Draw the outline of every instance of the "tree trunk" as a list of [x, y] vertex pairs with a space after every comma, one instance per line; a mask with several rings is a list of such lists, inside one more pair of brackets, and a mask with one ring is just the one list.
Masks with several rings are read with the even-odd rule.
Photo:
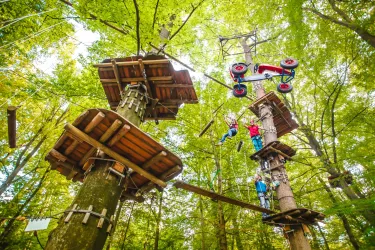
[[130, 224], [130, 220], [131, 220], [134, 207], [135, 203], [134, 201], [131, 207], [131, 210], [127, 221], [125, 230], [123, 239], [121, 249], [122, 250], [124, 249], [126, 240], [127, 239], [127, 235]]
[[242, 250], [244, 249], [240, 235], [239, 230], [237, 219], [237, 217], [234, 217], [232, 220], [234, 228], [235, 232], [234, 230], [234, 235], [236, 243], [237, 248], [238, 250]]
[[203, 206], [202, 198], [203, 197], [199, 196], [199, 203], [200, 219], [201, 235], [202, 233], [201, 244], [201, 248], [202, 250], [206, 250], [205, 243], [206, 238], [205, 231], [204, 211]]
[[[281, 212], [288, 211], [288, 210], [297, 208], [287, 175], [286, 171], [284, 167], [280, 167], [275, 169], [271, 171], [271, 175], [273, 180], [279, 180], [280, 184], [277, 188], [276, 191], [279, 202]], [[277, 132], [273, 122], [272, 108], [269, 103], [265, 103], [259, 107], [260, 117], [264, 117], [262, 120], [262, 126], [265, 130], [264, 137], [264, 144], [266, 145], [272, 142], [277, 140]], [[308, 241], [303, 232], [302, 226], [294, 226], [292, 233], [288, 234], [289, 243], [292, 250], [307, 250], [311, 249]], [[245, 54], [246, 64], [250, 65], [254, 65], [250, 51], [250, 47], [246, 44], [247, 39], [242, 39], [241, 44], [243, 48]], [[265, 92], [261, 82], [253, 82], [253, 88], [256, 93], [257, 99], [262, 98], [265, 94]], [[274, 160], [270, 160], [271, 168], [281, 164], [277, 159], [279, 157], [275, 156]]]
[[161, 218], [162, 206], [163, 196], [163, 192], [160, 193], [160, 194], [158, 210], [158, 215], [156, 219], [156, 224], [155, 237], [154, 250], [158, 250], [158, 246], [160, 234], [160, 226]]
[[[359, 249], [359, 244], [355, 237], [353, 233], [349, 222], [346, 216], [343, 214], [339, 212], [337, 214], [340, 219], [342, 220], [343, 224], [348, 236], [351, 243], [356, 250]], [[338, 202], [330, 189], [325, 183], [322, 178], [318, 176], [318, 178], [320, 182], [323, 186], [328, 194], [333, 204], [337, 204]]]
[[326, 250], [330, 250], [329, 246], [324, 233], [323, 232], [319, 224], [317, 224], [317, 226], [322, 237], [323, 238], [326, 249]]
[[[100, 214], [103, 209], [107, 209], [106, 217], [109, 218], [115, 213], [116, 206], [122, 191], [122, 186], [119, 186], [119, 181], [118, 177], [112, 174], [108, 174], [113, 162], [103, 160], [95, 160], [95, 165], [87, 176], [73, 203], [78, 205], [79, 209], [86, 210], [91, 206], [94, 206], [92, 211]], [[99, 218], [91, 214], [87, 223], [83, 225], [82, 221], [85, 215], [84, 213], [74, 213], [68, 223], [64, 223], [65, 215], [61, 218], [57, 227], [51, 232], [45, 250], [73, 249], [102, 249], [105, 243], [107, 236], [107, 228], [109, 224], [106, 220], [102, 228], [97, 228]], [[125, 107], [117, 109], [119, 114], [136, 126], [139, 126], [143, 117], [140, 117], [140, 113], [135, 111], [136, 105], [132, 105], [130, 109], [128, 105], [122, 105]], [[123, 96], [127, 96], [130, 102], [132, 98], [135, 103], [139, 102], [141, 107], [145, 105], [146, 98], [140, 98], [143, 94], [140, 89], [128, 89], [125, 92]], [[103, 153], [102, 158], [106, 157]], [[74, 206], [72, 205], [68, 210]]]
[[[339, 175], [339, 173], [335, 167], [331, 163], [324, 154], [319, 143], [313, 134], [309, 126], [305, 125], [302, 120], [298, 113], [294, 111], [295, 116], [300, 126], [300, 130], [305, 136], [308, 140], [310, 147], [314, 150], [316, 154], [319, 158], [328, 173], [334, 176]], [[351, 200], [356, 200], [360, 199], [352, 189], [344, 180], [340, 180], [339, 186], [340, 186], [347, 197]], [[362, 212], [362, 214], [366, 220], [371, 226], [375, 226], [375, 209], [369, 209]], [[357, 207], [358, 206], [362, 206], [355, 202], [352, 204]], [[291, 109], [290, 105], [286, 102], [287, 108]], [[359, 208], [362, 210], [362, 208], [358, 207]]]
[[[226, 223], [224, 215], [223, 205], [221, 201], [218, 201], [218, 219], [219, 227], [218, 232], [219, 242], [219, 246], [221, 250], [227, 250], [228, 248], [226, 234], [226, 229], [225, 227]], [[215, 142], [213, 139], [214, 137], [211, 129], [211, 142], [214, 152], [214, 158], [216, 169], [217, 175], [218, 191], [216, 191], [220, 194], [224, 193], [223, 192], [222, 184], [221, 163], [216, 151]]]

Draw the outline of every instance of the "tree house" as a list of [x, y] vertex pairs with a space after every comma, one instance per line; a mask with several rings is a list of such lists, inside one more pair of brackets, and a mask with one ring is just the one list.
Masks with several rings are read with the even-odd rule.
[[148, 97], [152, 100], [146, 106], [144, 120], [171, 120], [175, 119], [178, 112], [178, 108], [184, 103], [199, 103], [188, 70], [175, 71], [170, 61], [163, 56], [150, 55], [146, 57], [138, 56], [105, 60], [101, 63], [93, 66], [98, 67], [99, 76], [110, 106], [112, 110], [116, 110], [119, 105], [127, 105], [130, 101], [124, 98], [122, 103], [120, 104], [124, 88], [128, 85], [136, 84], [140, 82], [144, 83], [147, 88]]
[[[66, 124], [64, 132], [46, 158], [51, 164], [53, 169], [57, 170], [69, 180], [84, 182], [85, 177], [95, 165], [96, 161], [108, 161], [111, 165], [108, 174], [118, 175], [119, 183], [123, 188], [120, 200], [131, 199], [142, 202], [144, 197], [140, 196], [154, 188], [161, 189], [167, 186], [165, 182], [172, 179], [182, 172], [182, 162], [177, 156], [158, 143], [127, 119], [114, 111], [122, 107], [137, 113], [141, 121], [149, 119], [160, 120], [166, 120], [175, 119], [179, 108], [184, 103], [197, 103], [198, 101], [188, 70], [175, 71], [169, 60], [162, 56], [136, 56], [116, 59], [107, 59], [93, 66], [98, 67], [99, 76], [112, 111], [103, 109], [90, 109], [82, 114], [71, 124]], [[100, 151], [111, 157], [101, 158], [96, 154]], [[139, 86], [144, 89], [140, 92], [131, 88]]]

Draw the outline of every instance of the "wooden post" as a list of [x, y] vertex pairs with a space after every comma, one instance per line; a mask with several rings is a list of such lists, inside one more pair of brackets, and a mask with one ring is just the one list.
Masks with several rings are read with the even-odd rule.
[[12, 148], [16, 148], [16, 113], [17, 107], [13, 106], [9, 106], [7, 109], [8, 127], [8, 133], [9, 147]]
[[[278, 179], [280, 181], [280, 185], [276, 189], [277, 197], [279, 201], [281, 212], [297, 208], [287, 175], [285, 167], [275, 167], [278, 166], [283, 166], [283, 164], [279, 162], [277, 153], [270, 161], [271, 175], [274, 179]], [[262, 118], [262, 126], [265, 130], [264, 137], [264, 145], [266, 145], [277, 140], [277, 132], [273, 122], [272, 107], [270, 103], [265, 103], [259, 106], [259, 113]], [[302, 226], [292, 226], [293, 231], [287, 234], [291, 250], [310, 250], [311, 248], [308, 241], [303, 232]], [[247, 38], [240, 40], [245, 54], [246, 64], [250, 65], [254, 65], [253, 62], [250, 47], [246, 42]], [[260, 82], [253, 82], [253, 89], [255, 92], [258, 100], [266, 94], [262, 83]], [[251, 66], [250, 69], [254, 75], [254, 71]]]
[[[110, 215], [115, 214], [116, 207], [122, 191], [123, 187], [118, 185], [119, 181], [117, 176], [109, 174], [109, 168], [113, 166], [113, 161], [97, 160], [86, 177], [84, 182], [73, 202], [81, 209], [86, 209], [93, 205], [93, 212]], [[56, 229], [52, 230], [45, 248], [47, 250], [80, 249], [102, 249], [108, 235], [112, 231], [112, 223], [107, 227], [103, 224], [103, 220], [99, 221], [96, 217], [90, 216], [86, 224], [81, 224], [85, 214], [79, 213], [73, 213], [68, 223], [64, 223], [64, 218], [61, 219]], [[129, 131], [130, 126], [122, 124], [116, 120], [112, 125], [110, 131], [102, 136], [98, 141], [94, 140], [106, 153], [111, 154], [111, 150], [107, 151], [108, 147], [103, 145], [103, 141], [109, 141], [108, 145], [112, 145], [125, 134]], [[127, 104], [119, 108], [119, 113], [134, 125], [139, 126], [143, 118], [141, 112], [136, 112], [137, 105], [133, 105], [129, 109]], [[124, 98], [128, 98], [141, 107], [143, 107], [147, 102], [149, 98], [141, 97], [144, 93], [142, 88], [134, 89], [134, 87], [131, 91], [127, 90], [123, 93]], [[93, 122], [88, 125], [83, 132], [75, 127], [74, 124], [67, 127], [73, 127], [72, 132], [76, 138], [78, 137], [85, 141], [85, 135], [97, 126], [97, 121], [105, 118], [99, 112]], [[85, 160], [79, 163], [82, 166], [87, 160], [93, 152], [88, 155], [84, 156]], [[166, 186], [166, 183], [158, 179], [158, 185]], [[121, 130], [115, 135], [112, 134], [115, 130], [122, 126]], [[110, 157], [103, 154], [100, 156], [105, 159]], [[125, 164], [130, 167], [133, 163], [129, 164], [130, 161]], [[115, 154], [110, 156], [115, 158]], [[112, 141], [108, 139], [112, 137]], [[147, 172], [144, 174], [146, 178]]]

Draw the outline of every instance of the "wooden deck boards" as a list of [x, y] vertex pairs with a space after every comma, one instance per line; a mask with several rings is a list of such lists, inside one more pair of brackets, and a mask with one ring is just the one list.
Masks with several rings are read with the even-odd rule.
[[278, 141], [275, 141], [270, 143], [249, 157], [253, 160], [259, 160], [260, 158], [264, 159], [265, 158], [270, 154], [274, 152], [277, 153], [281, 154], [284, 157], [288, 159], [289, 159], [296, 154], [296, 151], [292, 148], [287, 145], [282, 143]]
[[[89, 127], [96, 116], [101, 112], [105, 117], [97, 124], [86, 135], [93, 139], [137, 165], [141, 166], [163, 151], [163, 156], [157, 161], [151, 164], [146, 171], [158, 177], [163, 176], [167, 171], [169, 175], [164, 179], [168, 179], [171, 175], [176, 176], [182, 171], [182, 163], [178, 156], [169, 151], [161, 145], [128, 121], [113, 111], [102, 109], [90, 109], [80, 116], [76, 120], [71, 127], [75, 127], [82, 132]], [[73, 179], [73, 181], [83, 181], [84, 173], [83, 166], [87, 159], [95, 154], [96, 148], [82, 139], [72, 135], [69, 131], [64, 132], [54, 147], [49, 153], [46, 158], [51, 164], [53, 168], [65, 176]], [[149, 183], [149, 179], [145, 177], [137, 172], [132, 172], [131, 176], [132, 178], [122, 198], [134, 196], [138, 189]], [[117, 141], [113, 145], [109, 145], [110, 140], [117, 136], [119, 132], [125, 125], [131, 129]], [[110, 136], [102, 142], [101, 140], [106, 132], [111, 126], [117, 129], [109, 132]], [[177, 166], [181, 166], [175, 174], [168, 172]], [[75, 150], [67, 150], [72, 146]], [[117, 126], [111, 125], [117, 121]]]
[[292, 224], [313, 224], [319, 221], [324, 219], [325, 215], [321, 213], [305, 208], [296, 208], [298, 209], [294, 209], [278, 213], [268, 217], [262, 219], [263, 223], [281, 227], [285, 225]]
[[259, 110], [259, 106], [264, 103], [270, 104], [273, 108], [272, 113], [273, 111], [273, 117], [274, 125], [277, 131], [277, 137], [280, 137], [288, 133], [297, 128], [298, 128], [298, 124], [292, 119], [292, 116], [289, 110], [285, 105], [278, 97], [275, 93], [271, 91], [267, 94], [250, 105], [249, 108], [257, 117], [260, 117]]

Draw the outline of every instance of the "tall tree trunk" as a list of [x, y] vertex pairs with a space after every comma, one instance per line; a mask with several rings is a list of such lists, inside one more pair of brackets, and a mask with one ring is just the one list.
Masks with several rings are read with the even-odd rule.
[[[276, 191], [279, 202], [281, 212], [282, 212], [297, 208], [287, 175], [285, 168], [281, 167], [282, 168], [276, 168], [271, 171], [271, 175], [278, 180], [279, 180], [280, 184], [277, 188]], [[274, 141], [277, 141], [277, 132], [273, 122], [272, 106], [268, 103], [261, 104], [259, 112], [260, 116], [265, 118], [262, 121], [262, 126], [265, 130], [264, 137], [264, 144], [266, 145]], [[311, 249], [308, 241], [303, 232], [302, 226], [294, 226], [292, 233], [288, 234], [289, 243], [292, 250], [307, 250]], [[249, 45], [247, 45], [247, 38], [241, 40], [241, 44], [245, 55], [246, 64], [250, 65], [254, 65], [252, 58], [251, 51]], [[253, 82], [253, 88], [256, 93], [257, 100], [261, 98], [266, 94], [263, 87], [261, 82]], [[275, 159], [275, 160], [270, 161], [271, 168], [276, 167], [276, 165], [280, 165], [280, 162]]]
[[237, 219], [237, 217], [234, 217], [232, 220], [232, 221], [234, 228], [234, 235], [236, 243], [237, 248], [238, 250], [242, 250], [244, 249], [240, 235], [239, 230]]
[[[95, 160], [95, 166], [87, 176], [73, 203], [69, 208], [73, 208], [73, 204], [77, 204], [80, 209], [87, 209], [93, 205], [93, 211], [97, 213], [101, 213], [103, 209], [107, 209], [106, 217], [110, 218], [115, 212], [116, 206], [122, 191], [122, 186], [118, 185], [118, 177], [112, 174], [108, 174], [113, 162], [102, 160]], [[75, 212], [68, 223], [64, 223], [64, 215], [60, 220], [57, 228], [52, 231], [50, 235], [45, 250], [73, 249], [102, 249], [105, 243], [107, 236], [107, 230], [108, 222], [106, 221], [102, 228], [97, 228], [98, 218], [91, 215], [86, 225], [81, 224], [85, 214]], [[135, 110], [138, 105], [132, 105], [130, 109], [127, 104], [123, 107], [119, 107], [117, 112], [136, 126], [140, 126], [141, 118]], [[136, 91], [128, 89], [122, 95], [127, 97], [129, 101], [132, 99], [140, 104], [138, 106], [143, 106], [147, 98], [141, 98], [144, 94], [139, 90]], [[106, 155], [102, 154], [103, 160]]]
[[17, 218], [29, 204], [30, 202], [40, 189], [46, 178], [48, 173], [50, 172], [50, 168], [48, 168], [44, 173], [37, 186], [26, 200], [19, 208], [17, 211], [9, 221], [7, 225], [4, 229], [4, 230], [0, 236], [0, 247], [1, 249], [5, 249], [8, 244], [7, 240], [6, 239], [9, 234], [10, 234], [11, 230], [12, 227]]
[[[223, 207], [222, 201], [218, 201], [218, 219], [219, 227], [218, 231], [219, 241], [219, 246], [221, 250], [227, 250], [228, 248], [226, 232], [226, 227], [225, 229], [226, 224]], [[223, 194], [223, 186], [222, 182], [221, 165], [220, 158], [218, 157], [215, 145], [215, 141], [213, 139], [214, 137], [211, 129], [211, 143], [213, 148], [214, 154], [214, 158], [216, 169], [217, 174], [218, 192], [219, 194]]]
[[[319, 158], [328, 173], [334, 176], [338, 176], [339, 173], [329, 160], [324, 154], [322, 149], [318, 141], [315, 137], [309, 126], [305, 125], [300, 116], [296, 111], [292, 109], [291, 105], [287, 101], [286, 103], [287, 107], [292, 110], [300, 126], [300, 130], [305, 136], [308, 140], [309, 145], [314, 151]], [[356, 200], [360, 199], [348, 184], [342, 179], [339, 183], [339, 185], [347, 197], [351, 200]], [[362, 214], [370, 225], [375, 226], [375, 209], [368, 209], [362, 212]], [[354, 202], [353, 205], [357, 207], [362, 210], [362, 209], [358, 203]]]
[[156, 223], [155, 236], [154, 250], [158, 250], [158, 246], [160, 234], [160, 224], [161, 220], [162, 206], [163, 196], [163, 192], [160, 193], [158, 209], [158, 214], [156, 219]]
[[[355, 237], [353, 233], [349, 222], [346, 216], [343, 214], [339, 212], [337, 214], [340, 219], [342, 220], [343, 224], [344, 227], [351, 243], [356, 250], [359, 249], [359, 244]], [[328, 194], [333, 204], [338, 204], [338, 201], [337, 201], [329, 187], [326, 185], [322, 178], [318, 176], [318, 178], [320, 182], [323, 186]]]
[[206, 241], [205, 226], [204, 210], [203, 205], [202, 198], [203, 197], [199, 196], [199, 203], [200, 221], [200, 228], [202, 236], [201, 237], [201, 248], [202, 250], [206, 250], [205, 241]]
[[110, 236], [109, 235], [108, 243], [106, 249], [109, 250], [110, 250], [111, 245], [113, 237], [114, 233], [115, 235], [115, 229], [116, 231], [118, 221], [121, 213], [122, 208], [124, 204], [124, 202], [122, 201], [120, 201], [118, 207], [118, 209], [117, 209], [114, 223], [112, 232]]
[[129, 229], [130, 223], [132, 216], [133, 211], [135, 203], [134, 201], [131, 207], [131, 210], [127, 221], [124, 234], [122, 242], [121, 250], [123, 250], [125, 246], [125, 243], [127, 238], [127, 234]]

